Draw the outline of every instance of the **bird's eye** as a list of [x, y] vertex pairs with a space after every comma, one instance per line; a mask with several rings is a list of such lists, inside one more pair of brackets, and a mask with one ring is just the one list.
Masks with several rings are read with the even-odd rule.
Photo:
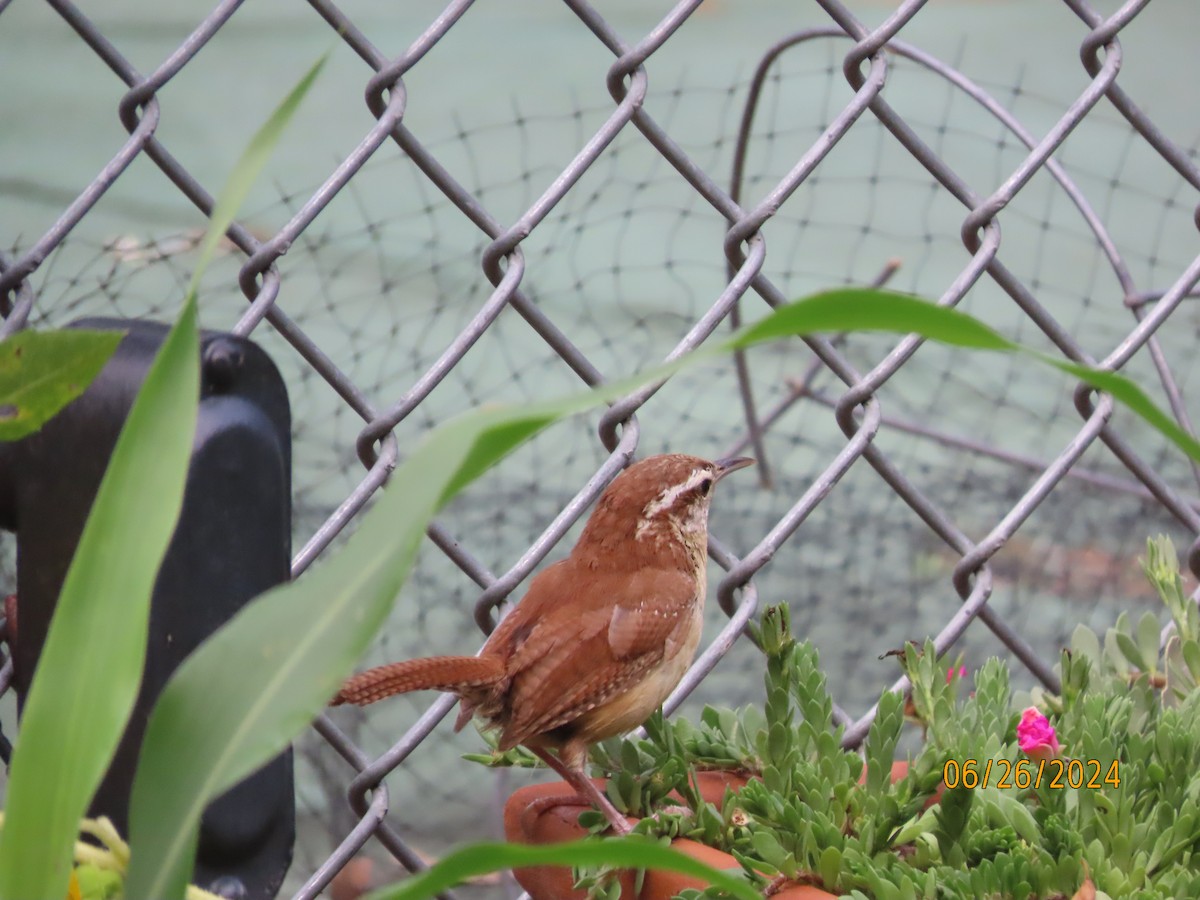
[[699, 483], [698, 488], [702, 496], [707, 496], [709, 493], [713, 485], [713, 478], [705, 478]]

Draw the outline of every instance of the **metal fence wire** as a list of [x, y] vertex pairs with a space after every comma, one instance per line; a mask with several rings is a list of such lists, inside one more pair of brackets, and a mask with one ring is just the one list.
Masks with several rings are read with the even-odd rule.
[[[1029, 0], [1026, 27], [1055, 14], [1055, 78], [1032, 66], [1005, 83], [980, 80], [906, 39], [926, 26], [961, 29], [961, 7], [907, 0], [892, 8], [819, 0], [788, 13], [792, 35], [743, 47], [742, 75], [713, 86], [695, 66], [664, 90], [655, 63], [694, 28], [717, 38], [705, 53], [728, 53], [734, 36], [705, 26], [706, 15], [738, 23], [759, 6], [681, 1], [655, 21], [640, 5], [617, 16], [581, 0], [542, 4], [559, 31], [548, 35], [542, 77], [577, 95], [565, 112], [529, 100], [528, 85], [475, 68], [472, 48], [493, 41], [468, 0], [437, 9], [405, 52], [382, 49], [394, 33], [358, 3], [309, 0], [335, 42], [332, 104], [367, 106], [357, 144], [332, 163], [306, 156], [303, 122], [285, 149], [326, 172], [318, 186], [297, 190], [295, 172], [274, 172], [276, 197], [241, 216], [201, 292], [204, 325], [252, 337], [272, 353], [289, 383], [295, 426], [296, 578], [341, 539], [416, 438], [449, 415], [489, 402], [523, 402], [618, 378], [693, 348], [806, 292], [843, 284], [885, 284], [972, 312], [1009, 337], [1058, 357], [1128, 373], [1191, 431], [1184, 399], [1194, 380], [1200, 174], [1194, 121], [1154, 123], [1121, 83], [1126, 29], [1186, 30], [1187, 4], [1133, 0], [1103, 11], [1083, 0]], [[1077, 622], [1104, 627], [1120, 608], [1154, 606], [1134, 563], [1149, 533], [1170, 532], [1200, 569], [1200, 471], [1112, 400], [1014, 357], [972, 354], [907, 338], [854, 334], [769, 344], [551, 428], [471, 487], [438, 519], [383, 638], [364, 665], [431, 652], [468, 653], [532, 570], [568, 546], [591, 502], [631, 458], [660, 451], [756, 455], [760, 468], [723, 485], [713, 515], [711, 602], [703, 652], [667, 707], [755, 698], [762, 676], [741, 629], [766, 603], [789, 603], [797, 630], [818, 644], [851, 745], [864, 737], [878, 693], [896, 679], [882, 652], [928, 634], [973, 664], [1004, 655], [1032, 682], [1051, 679], [1051, 662]], [[30, 188], [20, 129], [4, 135], [0, 335], [96, 313], [173, 318], [215, 190], [202, 154], [170, 129], [204, 103], [231, 103], [207, 84], [219, 72], [207, 48], [237, 59], [240, 0], [222, 1], [189, 32], [171, 15], [155, 28], [178, 28], [178, 46], [143, 69], [123, 44], [142, 50], [134, 31], [65, 0], [47, 0], [38, 20], [70, 28], [71, 65], [107, 83], [124, 137], [72, 147], [69, 117], [54, 120], [66, 153], [98, 161], [68, 192]], [[442, 722], [454, 699], [420, 696], [321, 717], [299, 745], [301, 841], [288, 890], [309, 899], [371, 857], [377, 878], [394, 877], [466, 838], [494, 837], [503, 795], [528, 773], [493, 773], [457, 759], [480, 742]], [[489, 119], [416, 129], [410, 121], [438, 86], [421, 71], [441, 58], [494, 100]], [[280, 96], [294, 76], [254, 62], [238, 67], [240, 92]], [[1192, 90], [1167, 51], [1138, 58], [1168, 91]], [[553, 41], [569, 33], [587, 52], [556, 70]], [[27, 90], [0, 58], [8, 104]], [[463, 895], [514, 891], [504, 881], [463, 887]]]

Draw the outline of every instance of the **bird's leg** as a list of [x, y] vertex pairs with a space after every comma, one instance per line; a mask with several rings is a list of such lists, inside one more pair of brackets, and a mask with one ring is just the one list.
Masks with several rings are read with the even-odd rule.
[[[529, 748], [574, 789], [579, 796], [590, 801], [608, 820], [615, 832], [620, 835], [626, 835], [632, 831], [632, 827], [625, 818], [587, 776], [584, 770], [586, 755], [584, 748], [573, 748], [569, 745], [563, 749], [563, 759], [556, 758], [552, 752], [538, 748]], [[550, 802], [548, 806], [561, 805], [557, 802]], [[560, 798], [545, 798], [556, 801]]]

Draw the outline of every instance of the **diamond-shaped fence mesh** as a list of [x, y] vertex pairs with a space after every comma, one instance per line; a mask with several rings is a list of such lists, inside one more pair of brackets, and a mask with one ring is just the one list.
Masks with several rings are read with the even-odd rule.
[[[634, 3], [404, 4], [378, 9], [354, 2], [175, 10], [50, 2], [0, 5], [0, 69], [6, 88], [0, 199], [0, 334], [96, 314], [174, 318], [215, 188], [247, 135], [312, 59], [333, 43], [332, 61], [202, 287], [202, 324], [250, 336], [271, 353], [289, 385], [294, 421], [296, 575], [350, 530], [407, 447], [447, 416], [490, 402], [529, 402], [635, 372], [803, 294], [842, 284], [884, 284], [966, 310], [1028, 347], [1129, 373], [1186, 427], [1197, 326], [1197, 165], [1195, 12], [1187, 2], [1035, 0], [1002, 3], [682, 2], [671, 8]], [[1200, 528], [1198, 475], [1174, 448], [1113, 402], [1017, 357], [971, 353], [889, 336], [857, 334], [778, 343], [673, 377], [659, 392], [554, 426], [467, 490], [440, 519], [369, 663], [477, 647], [480, 620], [546, 558], [565, 552], [589, 503], [629, 458], [664, 451], [759, 456], [758, 475], [731, 479], [716, 502], [706, 654], [675, 702], [745, 703], [761, 686], [755, 649], [736, 639], [740, 624], [766, 603], [789, 603], [797, 630], [816, 642], [853, 741], [896, 672], [883, 652], [929, 634], [975, 663], [1002, 654], [1036, 682], [1078, 622], [1103, 627], [1119, 609], [1151, 602], [1135, 563], [1147, 535], [1164, 530], [1188, 548]], [[288, 890], [312, 898], [356, 855], [411, 862], [469, 838], [495, 836], [504, 793], [529, 773], [492, 773], [457, 759], [480, 741], [438, 722], [450, 704], [420, 695], [323, 717], [299, 745], [301, 836]], [[504, 881], [462, 892], [512, 890]], [[575, 520], [551, 524], [574, 501]], [[367, 804], [382, 782], [389, 802]]]

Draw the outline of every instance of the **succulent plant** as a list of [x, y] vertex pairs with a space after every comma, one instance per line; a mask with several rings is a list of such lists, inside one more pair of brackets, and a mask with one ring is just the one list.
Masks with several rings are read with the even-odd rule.
[[[767, 609], [755, 636], [766, 656], [765, 697], [761, 707], [704, 710], [698, 721], [651, 719], [645, 737], [608, 741], [592, 753], [615, 806], [641, 819], [634, 831], [664, 840], [686, 836], [729, 852], [742, 864], [746, 878], [771, 890], [785, 883], [806, 883], [856, 898], [1148, 898], [1200, 897], [1200, 613], [1183, 591], [1172, 544], [1163, 538], [1149, 542], [1144, 568], [1172, 617], [1165, 631], [1151, 612], [1135, 622], [1123, 613], [1102, 640], [1084, 626], [1077, 629], [1060, 660], [1061, 694], [1037, 690], [1021, 699], [1013, 694], [1004, 662], [989, 659], [974, 675], [974, 691], [967, 692], [961, 662], [938, 658], [932, 644], [908, 646], [897, 656], [913, 687], [907, 697], [885, 692], [861, 753], [845, 750], [815, 649], [790, 637], [786, 608]], [[717, 804], [703, 802], [692, 786], [690, 772], [720, 768], [751, 777], [746, 785]], [[924, 738], [904, 777], [893, 784], [890, 772], [907, 721], [919, 722]], [[609, 872], [581, 871], [580, 884], [611, 898], [617, 887]], [[602, 831], [602, 818], [585, 812], [580, 822]]]

